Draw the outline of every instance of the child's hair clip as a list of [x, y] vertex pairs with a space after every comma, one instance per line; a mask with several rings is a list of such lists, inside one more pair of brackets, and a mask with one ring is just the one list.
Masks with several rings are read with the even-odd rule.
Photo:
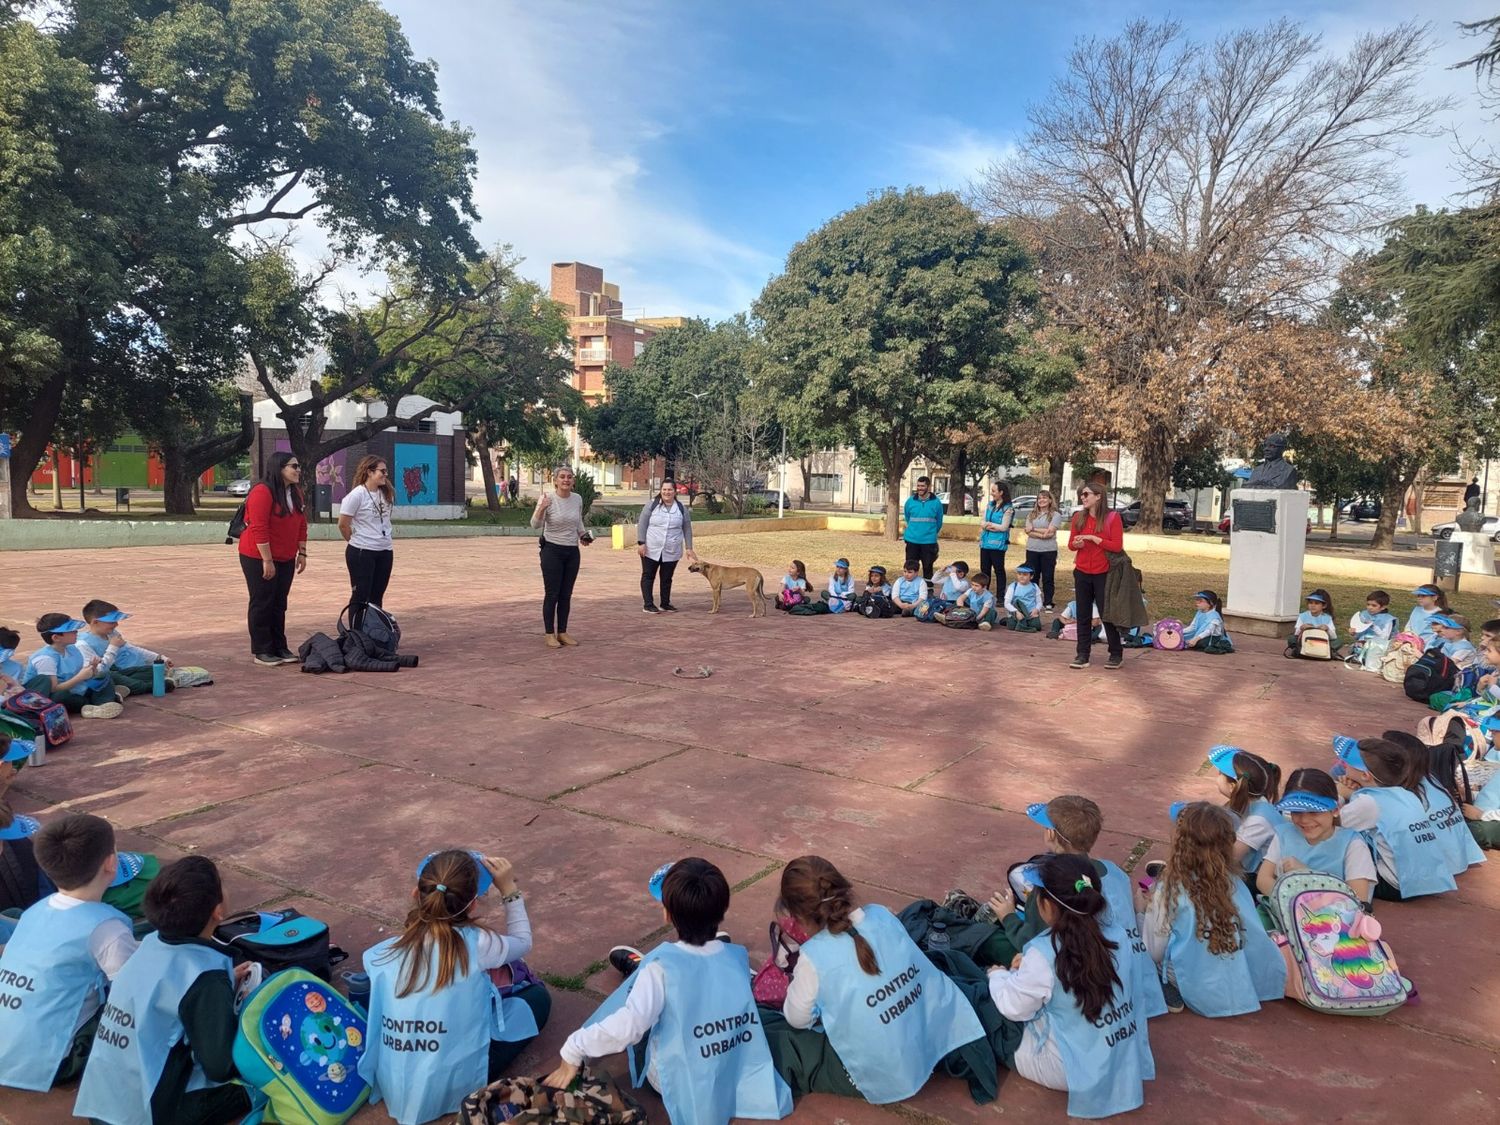
[[1075, 883], [1075, 891], [1078, 892], [1093, 888], [1093, 883], [1090, 877], [1086, 875], [1079, 878]]

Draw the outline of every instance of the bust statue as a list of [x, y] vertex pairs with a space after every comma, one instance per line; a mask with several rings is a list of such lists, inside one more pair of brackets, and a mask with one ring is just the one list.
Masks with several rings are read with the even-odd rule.
[[1263, 460], [1252, 472], [1246, 484], [1247, 488], [1278, 490], [1288, 490], [1296, 488], [1299, 478], [1296, 468], [1284, 459], [1288, 441], [1283, 434], [1273, 434], [1265, 439], [1262, 450]]
[[1478, 532], [1483, 531], [1484, 517], [1479, 510], [1482, 497], [1476, 495], [1469, 498], [1466, 503], [1465, 511], [1459, 514], [1456, 520], [1459, 530], [1465, 532]]

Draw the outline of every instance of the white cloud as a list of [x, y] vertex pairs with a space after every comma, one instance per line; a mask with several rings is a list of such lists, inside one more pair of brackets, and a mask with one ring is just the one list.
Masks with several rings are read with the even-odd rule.
[[924, 130], [924, 139], [904, 142], [899, 146], [898, 157], [905, 164], [905, 174], [911, 182], [935, 190], [954, 190], [962, 193], [990, 166], [1014, 153], [1015, 146], [1013, 142], [984, 134], [956, 122], [938, 122]]

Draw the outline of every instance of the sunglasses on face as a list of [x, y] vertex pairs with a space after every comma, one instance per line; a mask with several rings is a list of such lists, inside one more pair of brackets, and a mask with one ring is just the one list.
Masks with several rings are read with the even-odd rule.
[[300, 471], [300, 463], [296, 462], [288, 462], [285, 467], [292, 470]]

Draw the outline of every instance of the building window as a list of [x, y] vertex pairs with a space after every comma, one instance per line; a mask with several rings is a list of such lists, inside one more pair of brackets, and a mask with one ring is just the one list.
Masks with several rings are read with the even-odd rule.
[[811, 477], [811, 491], [840, 492], [842, 488], [842, 474], [813, 473]]
[[639, 358], [646, 348], [646, 342], [641, 340], [634, 340], [634, 357]]
[[425, 418], [415, 421], [398, 421], [396, 428], [399, 432], [411, 432], [435, 434], [437, 430], [437, 423], [432, 418]]

